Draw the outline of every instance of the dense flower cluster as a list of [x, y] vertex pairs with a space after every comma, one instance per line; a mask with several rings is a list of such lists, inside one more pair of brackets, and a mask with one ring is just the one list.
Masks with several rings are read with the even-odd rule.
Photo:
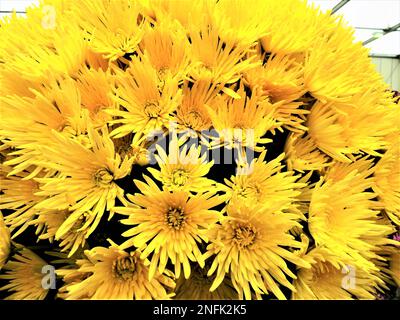
[[[28, 9], [26, 17], [14, 15], [0, 19], [0, 179], [0, 295], [8, 299], [43, 299], [50, 296], [66, 299], [376, 299], [400, 285], [399, 237], [395, 236], [400, 224], [400, 107], [368, 57], [368, 50], [354, 40], [353, 31], [341, 18], [325, 13], [301, 0], [235, 0], [79, 0], [42, 0], [39, 6]], [[57, 287], [45, 286], [44, 276], [48, 266], [55, 266]]]

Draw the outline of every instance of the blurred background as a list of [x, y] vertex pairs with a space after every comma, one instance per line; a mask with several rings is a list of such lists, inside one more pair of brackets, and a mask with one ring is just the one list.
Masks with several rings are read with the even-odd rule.
[[[356, 41], [362, 42], [366, 47], [370, 48], [370, 54], [377, 69], [382, 75], [386, 82], [395, 90], [400, 91], [400, 0], [308, 0], [309, 4], [313, 3], [321, 8], [321, 10], [332, 10], [332, 14], [338, 15], [342, 15], [349, 25], [355, 28], [355, 33]], [[27, 7], [40, 1], [36, 0], [0, 0], [0, 17], [8, 15], [14, 10], [20, 15], [24, 15]]]

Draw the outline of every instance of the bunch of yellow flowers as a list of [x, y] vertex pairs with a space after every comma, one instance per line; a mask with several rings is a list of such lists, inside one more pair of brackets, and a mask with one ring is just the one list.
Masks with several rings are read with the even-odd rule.
[[[0, 294], [9, 299], [43, 299], [50, 295], [65, 299], [374, 299], [400, 285], [399, 227], [400, 223], [400, 107], [368, 57], [368, 50], [354, 40], [353, 31], [340, 17], [325, 13], [301, 0], [201, 0], [42, 0], [38, 6], [29, 8], [25, 17], [14, 15], [0, 19], [0, 211]], [[49, 267], [54, 267], [58, 289], [43, 280]]]

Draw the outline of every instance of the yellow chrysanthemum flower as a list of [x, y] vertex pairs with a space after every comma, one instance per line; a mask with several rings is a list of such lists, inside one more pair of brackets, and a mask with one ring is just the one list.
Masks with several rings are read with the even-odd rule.
[[230, 45], [244, 48], [248, 47], [249, 48], [268, 33], [268, 19], [265, 19], [265, 14], [268, 2], [261, 0], [256, 0], [252, 2], [250, 7], [248, 2], [241, 0], [235, 1], [234, 6], [230, 0], [222, 0], [217, 2], [210, 14], [211, 24], [215, 26], [222, 41]]
[[189, 83], [185, 82], [183, 86], [183, 95], [182, 102], [178, 107], [176, 113], [176, 121], [177, 129], [180, 135], [184, 135], [188, 138], [200, 138], [200, 142], [206, 145], [210, 144], [207, 134], [213, 125], [206, 107], [207, 106], [213, 107], [219, 100], [218, 95], [214, 92], [217, 91], [214, 85], [207, 81], [195, 81], [192, 87], [189, 87]]
[[201, 28], [193, 26], [188, 29], [191, 42], [191, 55], [192, 59], [189, 71], [189, 75], [191, 79], [208, 81], [222, 85], [229, 84], [236, 82], [241, 78], [241, 73], [250, 70], [261, 63], [256, 60], [254, 55], [250, 56], [247, 55], [249, 49], [243, 48], [231, 43], [224, 43], [220, 40], [218, 32], [212, 25], [203, 24]]
[[160, 170], [153, 168], [147, 168], [153, 177], [162, 183], [163, 189], [171, 191], [203, 192], [207, 191], [212, 192], [216, 192], [218, 189], [215, 181], [207, 178], [205, 176], [213, 165], [213, 161], [208, 161], [206, 153], [201, 154], [201, 147], [194, 145], [191, 146], [185, 145], [180, 149], [177, 136], [174, 136], [169, 145], [168, 153], [165, 152], [161, 146], [156, 145], [156, 149], [158, 153], [155, 158], [160, 168]]
[[101, 127], [107, 123], [107, 121], [111, 120], [111, 116], [105, 112], [105, 109], [113, 108], [114, 104], [112, 97], [111, 92], [115, 86], [115, 76], [108, 70], [104, 71], [100, 68], [97, 69], [93, 68], [82, 68], [78, 76], [76, 84], [79, 90], [81, 101], [81, 105], [85, 108], [89, 110], [89, 114], [93, 122], [95, 127]]
[[10, 233], [7, 226], [5, 225], [2, 213], [0, 212], [0, 270], [2, 269], [8, 258], [10, 251]]
[[[90, 140], [87, 136], [87, 129], [91, 124], [91, 120], [89, 116], [89, 110], [84, 108], [81, 104], [81, 96], [77, 84], [71, 79], [53, 79], [50, 84], [42, 87], [40, 91], [35, 91], [35, 98], [22, 98], [15, 95], [0, 98], [0, 111], [2, 115], [0, 118], [0, 134], [6, 137], [5, 144], [12, 147], [19, 147], [13, 152], [9, 154], [13, 157], [4, 164], [13, 166], [13, 170], [8, 174], [13, 175], [19, 173], [33, 165], [36, 165], [30, 177], [34, 177], [44, 169], [43, 165], [44, 157], [41, 147], [45, 145], [50, 144], [53, 136], [52, 130], [56, 130], [64, 135], [81, 143], [86, 145], [90, 145]], [[25, 116], [21, 119], [17, 117], [19, 113]]]
[[153, 131], [162, 129], [169, 126], [170, 121], [172, 121], [172, 113], [175, 111], [181, 100], [181, 89], [178, 88], [178, 80], [172, 79], [162, 84], [162, 92], [160, 87], [161, 83], [158, 74], [146, 57], [141, 58], [133, 58], [127, 70], [123, 73], [119, 72], [117, 82], [116, 95], [115, 100], [124, 108], [121, 110], [108, 110], [112, 115], [120, 118], [112, 121], [113, 124], [121, 124], [111, 132], [112, 136], [118, 138], [133, 132], [141, 134], [147, 134]]
[[[46, 83], [49, 75], [57, 77], [67, 75], [74, 76], [89, 58], [90, 52], [88, 48], [87, 42], [76, 24], [71, 24], [68, 20], [58, 19], [57, 23], [52, 19], [54, 21], [47, 21], [43, 8], [37, 7], [30, 10], [27, 18], [13, 15], [8, 23], [1, 22], [0, 33], [3, 40], [0, 49], [0, 60], [5, 64], [0, 68], [5, 71], [5, 75], [10, 75], [11, 80], [6, 80], [6, 76], [2, 81], [6, 82], [6, 87], [23, 94], [29, 95], [29, 88], [39, 88], [41, 82]], [[50, 18], [55, 18], [55, 19], [66, 12], [58, 9], [56, 4], [52, 4], [53, 11]], [[11, 83], [12, 80], [18, 80], [22, 78], [22, 83]], [[28, 83], [27, 89], [22, 87]]]
[[[321, 25], [315, 31], [320, 30], [319, 34], [314, 37], [308, 39], [310, 40], [304, 64], [304, 75], [305, 87], [310, 91], [312, 95], [323, 103], [335, 101], [352, 101], [356, 103], [358, 101], [352, 99], [353, 95], [362, 93], [372, 89], [376, 95], [383, 96], [384, 85], [380, 76], [372, 62], [368, 57], [368, 49], [362, 46], [361, 42], [354, 41], [353, 30], [344, 24], [343, 19], [334, 16], [328, 17], [325, 16], [326, 21], [316, 21]], [[363, 104], [358, 104], [362, 108]]]
[[309, 264], [284, 247], [298, 247], [302, 246], [288, 231], [294, 227], [300, 225], [292, 215], [276, 211], [267, 207], [245, 207], [236, 203], [228, 207], [228, 216], [223, 218], [220, 225], [216, 225], [209, 233], [210, 243], [207, 247], [205, 258], [214, 257], [212, 264], [208, 273], [209, 277], [216, 271], [216, 277], [210, 290], [214, 291], [221, 284], [226, 274], [230, 274], [233, 285], [239, 294], [239, 299], [252, 299], [252, 290], [259, 300], [262, 294], [272, 293], [281, 300], [286, 298], [279, 287], [278, 283], [294, 291], [294, 287], [286, 277], [296, 278], [295, 274], [289, 269], [285, 261], [286, 260], [303, 267], [309, 267]]
[[214, 128], [218, 132], [218, 137], [213, 138], [212, 145], [219, 146], [221, 145], [231, 149], [247, 147], [259, 151], [264, 150], [263, 144], [271, 142], [272, 140], [264, 137], [268, 130], [272, 128], [274, 124], [273, 114], [274, 108], [265, 97], [254, 94], [250, 97], [246, 96], [243, 85], [237, 93], [239, 95], [236, 99], [228, 96], [220, 96], [220, 100], [215, 103], [215, 107], [206, 106]]
[[313, 105], [307, 119], [308, 133], [315, 145], [326, 154], [336, 160], [344, 162], [349, 162], [348, 156], [352, 151], [346, 143], [344, 124], [345, 118], [343, 114], [336, 113], [331, 104], [325, 104], [318, 102]]
[[0, 210], [5, 209], [10, 209], [14, 211], [6, 215], [4, 219], [7, 225], [9, 225], [11, 232], [13, 232], [13, 238], [24, 232], [28, 227], [31, 220], [35, 217], [36, 211], [35, 206], [44, 198], [35, 194], [40, 191], [38, 182], [33, 179], [29, 179], [30, 172], [25, 171], [14, 176], [8, 176], [12, 168], [5, 166], [0, 166], [0, 177], [1, 181], [0, 186], [2, 194], [0, 194]]
[[378, 257], [373, 260], [378, 270], [374, 272], [374, 275], [378, 277], [386, 283], [380, 285], [381, 289], [379, 291], [384, 294], [390, 290], [390, 287], [399, 287], [400, 279], [399, 257], [400, 247], [400, 239], [398, 234], [393, 235], [397, 230], [391, 223], [390, 219], [386, 217], [378, 221], [388, 227], [384, 238], [381, 233], [367, 239], [375, 247], [374, 250]]
[[373, 169], [371, 160], [360, 159], [351, 164], [337, 164], [331, 167], [325, 177], [320, 179], [313, 190], [309, 210], [309, 219], [308, 224], [310, 232], [317, 245], [326, 247], [330, 252], [344, 260], [349, 260], [367, 272], [377, 269], [371, 259], [377, 258], [371, 238], [377, 235], [384, 241], [390, 241], [385, 238], [392, 228], [379, 222], [379, 211], [373, 209], [377, 207], [372, 200], [376, 195], [372, 192], [367, 191], [373, 184], [371, 176]]
[[8, 300], [43, 300], [47, 295], [49, 290], [44, 288], [43, 283], [42, 283], [45, 273], [42, 273], [43, 267], [48, 264], [28, 248], [20, 248], [17, 253], [15, 253], [5, 265], [3, 269], [5, 273], [0, 275], [0, 279], [8, 280], [8, 284], [4, 285], [0, 290], [6, 290], [13, 293], [4, 298]]
[[[355, 173], [359, 179], [363, 179], [370, 178], [372, 171], [372, 167], [374, 166], [374, 162], [373, 158], [366, 156], [362, 157], [358, 156], [353, 158], [353, 163], [332, 162], [330, 166], [324, 170], [323, 174], [325, 180], [331, 180], [335, 182], [341, 181], [347, 177], [347, 175]], [[368, 179], [368, 183], [370, 183], [366, 185], [371, 185], [372, 181], [371, 179]]]
[[[149, 261], [140, 259], [141, 251], [133, 251], [129, 252], [122, 250], [114, 244], [108, 248], [98, 247], [85, 251], [85, 258], [76, 261], [77, 267], [70, 269], [61, 269], [57, 271], [57, 274], [63, 277], [66, 283], [60, 290], [64, 299], [71, 300], [87, 299], [96, 300], [105, 300], [109, 299], [120, 300], [132, 300], [167, 299], [173, 296], [172, 291], [175, 285], [170, 272], [166, 270], [164, 275], [157, 273], [149, 281]], [[76, 279], [80, 280], [78, 283]]]
[[[342, 112], [346, 115], [344, 125], [346, 138], [346, 142], [351, 148], [353, 153], [366, 153], [375, 156], [382, 156], [382, 150], [386, 150], [390, 146], [387, 137], [399, 131], [400, 127], [397, 123], [400, 115], [400, 108], [392, 103], [390, 99], [386, 99], [378, 95], [371, 89], [361, 94], [353, 96], [352, 105], [357, 103], [358, 107], [353, 107], [347, 104], [335, 104], [336, 112]], [[380, 118], [380, 122], [375, 120]]]
[[[14, 13], [11, 15], [0, 18], [0, 36], [2, 40], [0, 47], [0, 59], [1, 63], [0, 84], [0, 95], [3, 96], [14, 93], [20, 96], [31, 96], [30, 88], [39, 89], [40, 83], [36, 82], [35, 75], [41, 69], [36, 69], [32, 74], [26, 74], [26, 78], [20, 72], [16, 72], [16, 68], [25, 71], [27, 67], [30, 72], [31, 64], [23, 65], [22, 69], [19, 65], [24, 56], [27, 60], [33, 53], [32, 51], [43, 51], [40, 46], [46, 47], [51, 45], [55, 34], [42, 27], [38, 28], [43, 20], [43, 13], [41, 9], [37, 8], [28, 8], [29, 15], [22, 17]], [[43, 64], [41, 68], [46, 67]], [[21, 36], [23, 34], [23, 41]], [[31, 79], [32, 75], [34, 79]]]
[[374, 299], [379, 287], [383, 282], [380, 278], [367, 272], [361, 268], [359, 268], [350, 260], [342, 260], [337, 258], [324, 248], [320, 247], [312, 250], [303, 257], [310, 262], [312, 267], [307, 269], [301, 268], [297, 274], [297, 278], [293, 284], [296, 290], [292, 295], [292, 299], [311, 300], [348, 300], [356, 298], [361, 299]]
[[299, 178], [291, 171], [283, 171], [284, 165], [281, 163], [285, 155], [281, 154], [278, 158], [268, 162], [265, 161], [266, 152], [263, 152], [258, 158], [253, 160], [246, 168], [239, 170], [236, 176], [232, 176], [230, 180], [225, 180], [227, 187], [226, 192], [226, 196], [229, 203], [236, 201], [248, 206], [264, 206], [278, 211], [291, 212], [297, 212], [297, 198], [300, 194], [300, 190], [305, 184], [295, 182]]
[[[269, 96], [275, 101], [283, 100], [292, 101], [299, 98], [304, 95], [305, 92], [303, 82], [303, 66], [294, 58], [287, 55], [279, 54], [281, 55], [275, 54], [268, 57], [263, 65], [248, 71], [245, 74], [245, 79], [250, 88], [253, 89], [260, 87], [263, 91], [263, 93]], [[259, 58], [264, 60], [266, 56], [260, 56]]]
[[166, 82], [171, 78], [180, 80], [184, 78], [187, 74], [190, 61], [189, 50], [189, 42], [185, 30], [178, 22], [165, 19], [156, 22], [155, 26], [145, 28], [145, 32], [140, 46], [142, 54], [146, 56], [157, 73], [162, 86]]
[[274, 19], [267, 19], [267, 24], [266, 29], [269, 33], [261, 39], [262, 46], [266, 52], [289, 54], [301, 54], [308, 51], [318, 35], [323, 33], [333, 25], [333, 18], [330, 18], [329, 13], [323, 13], [312, 8], [305, 1], [279, 0], [268, 0], [263, 11], [265, 15], [272, 15]]
[[122, 224], [134, 226], [121, 235], [131, 238], [121, 245], [124, 249], [133, 246], [142, 250], [141, 258], [146, 258], [152, 253], [149, 275], [150, 279], [157, 272], [163, 273], [169, 260], [174, 266], [175, 277], [179, 278], [182, 266], [185, 279], [189, 278], [191, 268], [190, 261], [196, 262], [203, 268], [204, 260], [198, 244], [207, 240], [206, 231], [220, 219], [220, 213], [211, 209], [221, 203], [220, 197], [213, 197], [213, 193], [204, 193], [191, 197], [188, 193], [181, 191], [172, 192], [159, 190], [155, 183], [149, 178], [144, 176], [147, 183], [135, 180], [135, 184], [143, 194], [127, 195], [132, 204], [127, 207], [115, 207], [115, 212], [128, 215], [126, 219], [122, 220]]
[[[92, 128], [89, 128], [88, 135], [92, 148], [88, 149], [76, 141], [55, 133], [53, 143], [43, 147], [46, 158], [45, 166], [56, 170], [60, 172], [55, 176], [35, 179], [41, 184], [40, 190], [36, 195], [48, 197], [36, 205], [35, 209], [56, 210], [63, 210], [68, 209], [73, 211], [56, 233], [56, 237], [60, 238], [70, 231], [83, 214], [90, 214], [82, 228], [89, 228], [88, 235], [94, 231], [105, 211], [113, 207], [117, 198], [124, 203], [123, 191], [114, 181], [123, 177], [131, 171], [132, 161], [127, 158], [121, 159], [119, 155], [115, 153], [114, 146], [105, 127], [100, 134]], [[68, 150], [76, 156], [71, 158], [64, 150]]]
[[258, 53], [258, 58], [266, 62], [261, 66], [259, 66], [244, 73], [244, 83], [254, 92], [259, 92], [260, 95], [268, 97], [273, 106], [274, 111], [273, 116], [275, 122], [270, 131], [274, 132], [275, 129], [282, 131], [283, 127], [295, 132], [300, 132], [302, 133], [308, 129], [304, 124], [306, 116], [309, 112], [306, 108], [302, 108], [304, 101], [295, 101], [305, 94], [303, 82], [303, 66], [295, 58], [281, 54], [273, 54], [266, 58], [266, 54]]
[[72, 213], [68, 210], [43, 210], [37, 213], [37, 217], [28, 224], [33, 225], [37, 227], [36, 233], [38, 236], [38, 240], [49, 240], [50, 243], [54, 243], [54, 240], [59, 241], [59, 247], [61, 248], [61, 252], [68, 252], [69, 257], [73, 256], [79, 248], [84, 248], [86, 244], [86, 241], [89, 235], [89, 228], [86, 224], [93, 215], [91, 212], [85, 213], [81, 215], [67, 233], [60, 235], [57, 233], [67, 219]]
[[[400, 110], [383, 97], [380, 97], [381, 102], [378, 101], [371, 89], [361, 94], [355, 95], [351, 103], [329, 103], [325, 104], [320, 102], [314, 104], [307, 119], [308, 133], [318, 148], [328, 155], [338, 161], [346, 162], [350, 162], [351, 154], [364, 152], [376, 156], [381, 156], [382, 150], [387, 149], [389, 145], [387, 137], [399, 130], [395, 125]], [[381, 121], [374, 121], [377, 119], [381, 119]]]
[[289, 170], [296, 170], [302, 172], [306, 170], [321, 170], [326, 167], [330, 165], [330, 161], [329, 157], [319, 150], [312, 140], [308, 134], [304, 136], [294, 133], [290, 133], [286, 141], [285, 147], [286, 161]]
[[97, 52], [101, 53], [108, 59], [115, 60], [127, 53], [131, 53], [136, 51], [144, 33], [143, 24], [143, 18], [140, 14], [141, 7], [138, 1], [132, 0], [105, 0], [95, 1], [83, 0], [73, 7], [72, 13], [76, 16], [75, 20], [86, 34], [90, 41], [90, 46]]

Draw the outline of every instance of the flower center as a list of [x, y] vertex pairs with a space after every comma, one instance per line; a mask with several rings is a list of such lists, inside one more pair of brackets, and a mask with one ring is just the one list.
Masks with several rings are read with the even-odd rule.
[[178, 169], [174, 171], [172, 175], [172, 181], [173, 185], [178, 186], [180, 187], [185, 185], [188, 179], [188, 175], [186, 171], [182, 169]]
[[99, 169], [94, 175], [94, 181], [97, 186], [106, 187], [112, 182], [114, 177], [113, 176], [111, 172], [107, 169], [105, 168], [101, 168], [103, 169]]
[[203, 119], [201, 114], [198, 112], [193, 110], [188, 113], [187, 116], [186, 120], [187, 126], [193, 129], [200, 129], [203, 123]]
[[186, 218], [184, 214], [184, 211], [181, 206], [177, 207], [169, 207], [166, 216], [166, 222], [170, 227], [175, 229], [176, 230], [180, 230], [184, 226]]
[[259, 185], [257, 184], [252, 184], [238, 190], [238, 196], [258, 202], [261, 195], [261, 189]]
[[159, 106], [158, 102], [150, 101], [145, 104], [144, 109], [145, 114], [150, 118], [157, 118], [159, 115], [161, 111], [161, 107]]
[[257, 232], [256, 231], [254, 227], [250, 225], [240, 225], [234, 229], [234, 234], [233, 238], [240, 247], [245, 248], [246, 248], [252, 245], [255, 241]]
[[130, 257], [120, 257], [115, 261], [114, 261], [112, 266], [112, 270], [114, 277], [118, 279], [127, 281], [132, 279], [134, 275], [136, 268], [136, 258], [132, 256], [128, 256]]

